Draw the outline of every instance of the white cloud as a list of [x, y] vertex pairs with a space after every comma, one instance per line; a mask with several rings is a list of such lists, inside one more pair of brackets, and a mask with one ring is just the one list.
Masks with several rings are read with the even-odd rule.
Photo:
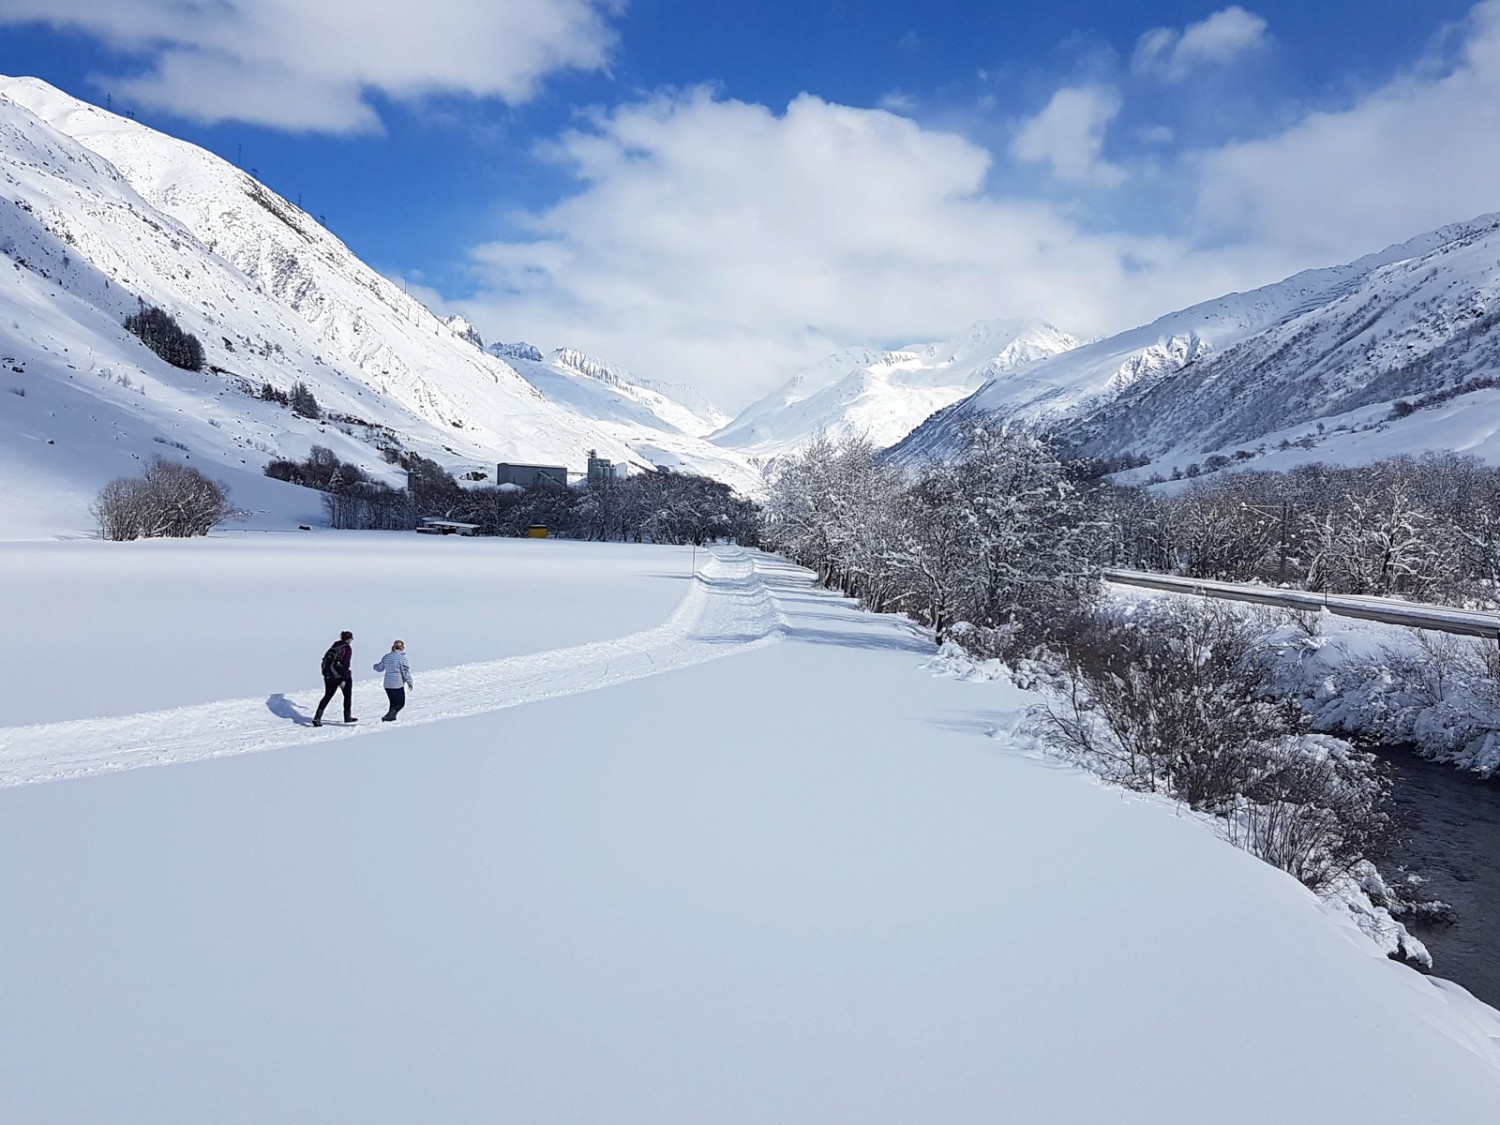
[[96, 35], [115, 48], [141, 54], [152, 64], [143, 76], [108, 80], [110, 89], [139, 103], [201, 121], [240, 120], [288, 129], [345, 132], [379, 129], [377, 116], [364, 97], [369, 90], [408, 100], [436, 94], [469, 94], [520, 103], [532, 97], [546, 74], [566, 68], [596, 69], [605, 66], [616, 37], [608, 19], [618, 0], [424, 0], [216, 0], [212, 3], [163, 0], [7, 0], [0, 8], [0, 24], [44, 23]]
[[1023, 162], [1049, 164], [1056, 175], [1063, 180], [1113, 186], [1123, 181], [1125, 175], [1120, 168], [1103, 160], [1102, 151], [1107, 127], [1120, 112], [1122, 104], [1119, 92], [1105, 87], [1065, 87], [1057, 91], [1043, 110], [1024, 124], [1011, 143], [1011, 156]]
[[781, 114], [699, 90], [615, 109], [559, 141], [556, 152], [583, 182], [580, 194], [525, 220], [535, 240], [491, 243], [476, 252], [486, 282], [479, 296], [457, 305], [489, 336], [595, 349], [643, 374], [697, 383], [731, 407], [741, 405], [833, 349], [855, 343], [903, 343], [942, 338], [972, 320], [1003, 315], [1036, 315], [1085, 334], [1125, 326], [1180, 301], [1221, 292], [1245, 279], [1210, 262], [1180, 271], [1182, 248], [1169, 241], [1085, 234], [1059, 209], [1045, 203], [995, 198], [983, 191], [991, 154], [957, 135], [933, 131], [887, 111], [846, 108], [803, 94]]
[[1238, 6], [1230, 6], [1180, 30], [1162, 27], [1147, 31], [1139, 40], [1131, 63], [1137, 74], [1154, 76], [1169, 81], [1179, 81], [1197, 69], [1221, 67], [1242, 56], [1261, 49], [1269, 43], [1267, 22], [1261, 17]]
[[1448, 223], [1500, 208], [1500, 0], [1489, 0], [1475, 7], [1460, 36], [1457, 56], [1446, 61], [1431, 59], [1344, 109], [1307, 114], [1298, 124], [1276, 136], [1200, 154], [1193, 162], [1199, 183], [1199, 215], [1215, 234], [1279, 248], [1293, 258], [1336, 262]]
[[1101, 160], [1103, 132], [1119, 105], [1108, 89], [1051, 104], [1014, 143], [1014, 158], [1045, 162], [1060, 173], [1051, 199], [1018, 199], [989, 189], [994, 154], [963, 137], [930, 129], [896, 113], [838, 106], [804, 94], [779, 113], [698, 90], [600, 112], [556, 144], [555, 153], [579, 178], [578, 195], [521, 220], [531, 239], [490, 243], [475, 254], [483, 281], [479, 295], [455, 304], [489, 336], [584, 346], [646, 374], [697, 383], [733, 408], [779, 384], [798, 367], [850, 344], [895, 344], [944, 338], [976, 318], [1038, 315], [1081, 335], [1120, 330], [1193, 302], [1275, 281], [1300, 269], [1344, 261], [1500, 204], [1500, 0], [1486, 0], [1459, 31], [1442, 39], [1453, 49], [1338, 110], [1311, 111], [1272, 138], [1183, 153], [1163, 153], [1164, 131], [1128, 138], [1142, 161], [1131, 166], [1140, 187], [1169, 177], [1153, 221], [1174, 231], [1172, 237], [1133, 237], [1068, 197], [1068, 180], [1087, 191], [1122, 172]]

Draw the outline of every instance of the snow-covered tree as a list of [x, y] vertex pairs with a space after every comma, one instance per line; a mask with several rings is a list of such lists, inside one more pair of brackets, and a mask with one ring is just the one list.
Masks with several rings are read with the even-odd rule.
[[203, 535], [235, 512], [228, 502], [228, 489], [191, 466], [157, 457], [151, 461], [140, 478], [119, 478], [106, 484], [91, 507], [103, 538], [118, 541], [157, 537], [191, 537]]

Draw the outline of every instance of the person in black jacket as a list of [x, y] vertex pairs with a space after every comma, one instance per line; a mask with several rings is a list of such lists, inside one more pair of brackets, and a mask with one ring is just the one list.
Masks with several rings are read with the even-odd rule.
[[352, 645], [353, 633], [348, 630], [341, 632], [339, 640], [333, 643], [325, 653], [322, 662], [322, 673], [325, 684], [325, 693], [316, 710], [312, 723], [314, 727], [321, 727], [324, 711], [336, 692], [343, 690], [344, 722], [353, 723], [359, 721], [351, 715], [352, 701]]

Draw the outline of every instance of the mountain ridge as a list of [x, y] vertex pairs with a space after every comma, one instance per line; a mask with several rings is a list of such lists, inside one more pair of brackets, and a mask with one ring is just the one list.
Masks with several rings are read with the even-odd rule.
[[[1111, 458], [1130, 452], [1160, 453], [1185, 442], [1204, 453], [1218, 441], [1257, 439], [1338, 410], [1334, 399], [1320, 399], [1324, 415], [1301, 412], [1294, 401], [1265, 393], [1248, 413], [1233, 401], [1253, 388], [1224, 374], [1253, 352], [1261, 356], [1258, 374], [1265, 377], [1276, 362], [1270, 341], [1284, 343], [1287, 332], [1305, 330], [1325, 316], [1345, 316], [1346, 306], [1383, 279], [1407, 275], [1411, 262], [1442, 259], [1476, 238], [1500, 254], [1500, 215], [1488, 215], [1438, 228], [1341, 265], [1308, 270], [1245, 293], [1233, 293], [1164, 315], [1156, 320], [989, 381], [969, 397], [932, 416], [893, 447], [889, 456], [898, 463], [911, 464], [956, 450], [964, 429], [985, 418], [1056, 425], [1071, 444], [1090, 455]], [[1202, 403], [1168, 409], [1169, 399], [1185, 403], [1205, 388], [1191, 386], [1195, 373], [1219, 372], [1218, 409], [1241, 418], [1237, 427], [1225, 428], [1204, 412]], [[1494, 281], [1489, 277], [1468, 288], [1458, 274], [1438, 268], [1442, 283], [1460, 286], [1469, 301], [1490, 302], [1480, 291]], [[1357, 338], [1369, 342], [1368, 333], [1400, 333], [1396, 319], [1376, 326], [1370, 314]], [[1365, 373], [1370, 395], [1379, 395], [1372, 382], [1377, 370], [1345, 352], [1346, 368]], [[1344, 410], [1378, 401], [1353, 393], [1345, 401]], [[1416, 381], [1405, 384], [1408, 394], [1438, 389]], [[1145, 451], [1131, 447], [1144, 441], [1151, 446]]]
[[861, 433], [879, 446], [896, 442], [933, 412], [967, 396], [991, 378], [1077, 347], [1080, 341], [1043, 321], [981, 320], [950, 340], [889, 350], [859, 346], [843, 349], [792, 376], [787, 382], [745, 409], [730, 423], [712, 435], [714, 442], [761, 458], [794, 451], [818, 432], [837, 439]]

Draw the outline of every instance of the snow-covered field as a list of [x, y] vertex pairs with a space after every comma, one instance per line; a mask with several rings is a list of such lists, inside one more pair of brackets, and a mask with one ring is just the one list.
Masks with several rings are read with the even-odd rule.
[[[933, 676], [928, 643], [907, 624], [813, 589], [806, 574], [768, 557], [720, 548], [691, 581], [686, 549], [358, 536], [233, 534], [194, 544], [20, 544], [2, 548], [7, 602], [7, 724], [0, 732], [0, 776], [24, 782], [39, 759], [87, 768], [201, 756], [218, 735], [235, 755], [0, 789], [0, 1037], [0, 1120], [61, 1122], [756, 1121], [1493, 1122], [1500, 1102], [1500, 1016], [1457, 989], [1391, 962], [1288, 877], [1221, 842], [1195, 820], [1021, 751], [1007, 734], [1030, 698], [1010, 687]], [[321, 650], [338, 627], [354, 629], [361, 673], [396, 634], [410, 642], [417, 685], [408, 722], [375, 724], [373, 672], [357, 684], [365, 720], [357, 729], [302, 727]], [[128, 598], [116, 624], [99, 577], [115, 573]], [[137, 711], [187, 707], [162, 733]], [[119, 762], [88, 760], [110, 738]]]
[[[22, 724], [139, 712], [317, 687], [321, 654], [345, 627], [355, 633], [356, 670], [364, 674], [397, 637], [407, 641], [420, 694], [427, 670], [609, 639], [656, 625], [670, 613], [690, 585], [692, 549], [642, 548], [558, 540], [476, 539], [327, 531], [307, 533], [238, 533], [193, 540], [161, 540], [116, 544], [93, 541], [0, 543], [0, 584], [5, 590], [8, 643], [0, 653], [0, 679], [10, 687], [7, 721]], [[385, 698], [371, 672], [358, 698], [368, 714]]]

